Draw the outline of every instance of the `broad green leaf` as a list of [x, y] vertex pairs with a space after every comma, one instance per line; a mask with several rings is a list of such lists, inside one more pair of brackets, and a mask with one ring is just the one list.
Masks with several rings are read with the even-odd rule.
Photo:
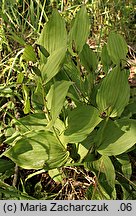
[[[118, 181], [117, 179], [116, 183], [121, 186], [122, 192], [123, 192], [121, 198], [123, 200], [135, 200], [136, 196], [135, 186], [134, 188], [135, 183], [130, 181], [124, 178], [122, 180], [122, 178], [118, 176]], [[129, 181], [129, 183], [127, 182]], [[131, 184], [132, 182], [132, 186]]]
[[110, 67], [112, 63], [111, 59], [108, 53], [107, 46], [106, 44], [105, 44], [102, 49], [101, 57], [101, 61], [103, 65], [104, 71], [105, 72], [107, 73], [110, 68]]
[[31, 67], [33, 71], [37, 76], [41, 77], [41, 72], [38, 67], [34, 66]]
[[[60, 14], [57, 10], [58, 9], [54, 9], [52, 14], [48, 22], [45, 24], [40, 36], [39, 41], [38, 39], [38, 44], [39, 44], [45, 48], [49, 53], [51, 55], [52, 55], [54, 51], [58, 50], [64, 47], [66, 47], [67, 43], [67, 34], [65, 25], [65, 21], [64, 20]], [[58, 54], [59, 56], [59, 53]]]
[[69, 61], [66, 65], [65, 63], [63, 67], [66, 74], [71, 81], [74, 82], [74, 83], [79, 90], [80, 88], [81, 81], [80, 72], [75, 65], [70, 59]]
[[130, 179], [132, 174], [132, 168], [128, 154], [125, 153], [117, 156], [116, 155], [116, 159], [122, 164], [122, 171], [124, 175], [127, 179]]
[[95, 81], [95, 76], [94, 74], [96, 69], [98, 65], [97, 61], [97, 57], [96, 55], [89, 46], [90, 45], [86, 44], [83, 47], [83, 48], [80, 54], [79, 55], [79, 56], [81, 63], [87, 71], [87, 73], [85, 73], [84, 80], [81, 84], [82, 92], [84, 92], [84, 96], [85, 94], [91, 101], [92, 103], [92, 94], [91, 96], [92, 91]]
[[90, 185], [86, 193], [88, 201], [89, 200], [110, 200], [110, 197], [98, 182], [96, 186], [95, 186], [92, 184]]
[[127, 179], [130, 179], [132, 175], [132, 168], [131, 163], [127, 163], [129, 164], [122, 165], [122, 171], [124, 175]]
[[15, 145], [5, 152], [4, 155], [9, 158], [19, 166], [25, 169], [39, 169], [44, 168], [47, 170], [62, 166], [66, 161], [68, 157], [68, 153], [66, 150], [59, 142], [51, 132], [47, 131], [32, 131], [25, 135], [19, 140], [15, 143]]
[[[132, 102], [129, 102], [129, 103], [125, 108], [122, 114], [122, 117], [127, 117], [131, 118], [132, 116], [132, 115], [136, 114], [136, 101], [132, 99]], [[133, 94], [132, 92], [131, 94]]]
[[0, 179], [0, 193], [2, 193], [7, 197], [11, 196], [10, 197], [10, 201], [11, 199], [14, 200], [18, 200], [16, 199], [21, 200], [34, 200], [36, 199], [30, 196], [26, 193], [24, 193], [18, 190], [14, 187], [9, 185], [4, 182], [3, 183]]
[[35, 61], [37, 61], [36, 54], [32, 46], [30, 45], [26, 45], [23, 53], [22, 58], [23, 59], [27, 61], [37, 62]]
[[44, 108], [44, 88], [43, 88], [41, 79], [40, 77], [36, 79], [36, 87], [32, 95], [31, 96], [31, 102], [33, 107], [36, 113], [37, 112], [42, 111]]
[[62, 174], [59, 169], [55, 168], [56, 169], [49, 170], [48, 172], [51, 178], [57, 183], [62, 183], [63, 180], [62, 175]]
[[[23, 133], [24, 133], [30, 130], [45, 130], [45, 128], [47, 125], [47, 121], [45, 115], [45, 113], [43, 112], [38, 113], [30, 114], [26, 116], [19, 119], [18, 122], [15, 122], [15, 125], [19, 127], [17, 128]], [[25, 125], [26, 127], [23, 126]]]
[[39, 45], [39, 48], [42, 54], [47, 58], [48, 58], [50, 54], [48, 52], [42, 45]]
[[[9, 145], [13, 145], [14, 144], [14, 140], [18, 138], [19, 136], [20, 138], [20, 133], [21, 132], [18, 131], [14, 132], [11, 136], [7, 138], [4, 142]], [[25, 129], [26, 131], [26, 128]]]
[[79, 54], [82, 51], [83, 47], [87, 40], [87, 38], [89, 35], [89, 28], [90, 26], [89, 17], [87, 13], [85, 5], [83, 5], [79, 11], [78, 11], [74, 20], [73, 19], [73, 24], [69, 33], [69, 35], [68, 39], [70, 51], [71, 51], [72, 45], [76, 46], [75, 47], [75, 49]]
[[[107, 124], [103, 134], [103, 139], [102, 143], [98, 149], [97, 150], [99, 154], [110, 156], [114, 155], [119, 155], [125, 152], [133, 146], [136, 142], [136, 120], [128, 119], [121, 119], [114, 121], [114, 122], [110, 120], [109, 121]], [[97, 136], [99, 137], [99, 133]]]
[[15, 166], [14, 163], [11, 161], [9, 161], [4, 159], [0, 159], [0, 173], [4, 173], [5, 172], [9, 169], [15, 168], [13, 167]]
[[109, 195], [111, 196], [113, 189], [114, 191], [115, 183], [115, 170], [113, 165], [109, 157], [104, 155], [102, 156], [101, 157], [101, 158], [92, 162], [88, 162], [84, 164], [92, 171], [94, 171], [97, 177], [100, 184], [104, 187], [108, 194]]
[[47, 96], [47, 104], [48, 108], [50, 111], [51, 118], [51, 122], [49, 124], [50, 126], [55, 123], [55, 122], [57, 118], [60, 113], [65, 101], [66, 96], [69, 88], [72, 83], [73, 82], [63, 80], [61, 81], [56, 81], [55, 84], [52, 85]]
[[110, 200], [110, 197], [98, 182], [97, 185], [94, 186], [93, 184], [90, 185], [86, 193], [87, 199], [90, 200]]
[[136, 101], [134, 99], [133, 102], [128, 104], [127, 109], [133, 114], [131, 115], [136, 114]]
[[[90, 154], [89, 154], [89, 146], [91, 148], [92, 143], [89, 143], [89, 142], [87, 143], [88, 144], [88, 148], [87, 147], [79, 143], [78, 153], [80, 155], [80, 161], [83, 161], [83, 160], [86, 161], [86, 156], [88, 156], [89, 155], [90, 156]], [[86, 139], [85, 139], [86, 140]], [[87, 158], [88, 158], [88, 157]]]
[[61, 142], [68, 143], [74, 143], [83, 141], [94, 129], [102, 120], [99, 116], [99, 113], [97, 109], [91, 106], [83, 105], [81, 106], [76, 108], [68, 114], [68, 127], [64, 133], [61, 138], [63, 141]]
[[106, 112], [105, 113], [106, 115], [112, 117], [120, 116], [123, 111], [125, 107], [128, 103], [130, 95], [130, 88], [128, 82], [128, 77], [125, 70], [120, 70], [120, 67], [117, 66], [108, 74], [107, 75], [102, 82], [97, 94], [96, 99], [97, 104], [100, 111], [100, 113]]
[[81, 163], [82, 161], [86, 162], [90, 161], [89, 162], [93, 160], [95, 160], [94, 144], [94, 139], [97, 133], [95, 129], [92, 133], [87, 136], [87, 138], [78, 144], [78, 154], [80, 155], [80, 159]]
[[42, 64], [40, 67], [40, 69], [42, 74], [42, 78], [44, 82], [45, 83], [49, 82], [59, 71], [61, 68], [65, 57], [66, 51], [66, 46], [64, 49], [64, 47], [62, 48], [58, 48], [60, 49], [56, 50], [49, 56], [46, 64]]
[[89, 46], [90, 45], [86, 44], [83, 46], [83, 48], [80, 54], [79, 55], [81, 62], [81, 63], [85, 68], [88, 72], [94, 72], [96, 70], [97, 66], [97, 57], [96, 55]]
[[124, 184], [123, 182], [121, 183], [120, 181], [120, 185], [122, 189], [123, 194], [122, 199], [123, 200], [133, 200], [133, 194], [134, 190], [133, 192], [131, 188], [130, 190], [130, 185], [127, 183]]
[[65, 125], [63, 121], [58, 118], [57, 118], [55, 122], [54, 126], [57, 130], [59, 133], [59, 135], [62, 134], [62, 133], [65, 129]]
[[116, 200], [116, 190], [114, 187], [112, 194], [110, 195], [108, 195], [106, 188], [106, 181], [105, 183], [105, 187], [103, 187], [103, 185], [99, 182], [97, 178], [92, 182], [96, 182], [95, 183], [90, 185], [88, 189], [86, 194], [89, 201], [90, 200]]
[[83, 95], [87, 97], [90, 102], [91, 100], [91, 104], [93, 104], [93, 100], [92, 93], [93, 95], [95, 91], [94, 90], [95, 77], [94, 73], [86, 73], [84, 79], [85, 80], [81, 83], [82, 85], [82, 92], [85, 94]]
[[107, 47], [108, 52], [110, 57], [113, 62], [113, 63], [118, 64], [119, 64], [121, 60], [126, 60], [126, 56], [128, 51], [127, 43], [126, 42], [122, 36], [123, 35], [118, 34], [114, 32], [111, 32], [108, 38]]
[[74, 83], [72, 84], [74, 85], [70, 86], [68, 94], [69, 94], [68, 96], [75, 102], [79, 103], [79, 99], [81, 98], [81, 93], [82, 95], [81, 90], [82, 92], [81, 87], [81, 74], [77, 67], [76, 66], [73, 61], [70, 60], [72, 59], [67, 58], [67, 63], [63, 65], [63, 70], [65, 71], [63, 71], [60, 73], [59, 73], [62, 78], [62, 74], [64, 76], [65, 73], [66, 78], [64, 78], [70, 80]]

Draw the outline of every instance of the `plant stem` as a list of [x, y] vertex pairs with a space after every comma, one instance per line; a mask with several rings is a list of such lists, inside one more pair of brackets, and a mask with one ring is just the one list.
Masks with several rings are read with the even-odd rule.
[[18, 175], [19, 169], [17, 163], [15, 166], [15, 170], [14, 174], [13, 181], [12, 185], [15, 187], [16, 187], [18, 179]]

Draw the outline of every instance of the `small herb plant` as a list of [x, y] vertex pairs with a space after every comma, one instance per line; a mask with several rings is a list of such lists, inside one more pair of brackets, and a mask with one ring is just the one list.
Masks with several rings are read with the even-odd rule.
[[[131, 180], [132, 172], [132, 167], [129, 155], [132, 151], [135, 151], [136, 135], [136, 121], [134, 117], [134, 111], [135, 101], [131, 96], [130, 86], [128, 82], [129, 70], [126, 68], [128, 48], [123, 36], [111, 30], [106, 44], [104, 44], [101, 51], [95, 52], [88, 45], [87, 40], [89, 36], [90, 26], [90, 21], [84, 4], [77, 13], [68, 32], [65, 21], [58, 11], [55, 7], [49, 20], [44, 26], [38, 39], [33, 46], [27, 44], [24, 48], [20, 61], [24, 65], [28, 64], [30, 68], [27, 82], [23, 72], [18, 73], [17, 80], [14, 86], [20, 86], [23, 97], [23, 111], [26, 116], [19, 118], [11, 115], [12, 119], [6, 138], [4, 142], [10, 146], [3, 153], [0, 160], [1, 172], [5, 172], [5, 165], [9, 170], [16, 165], [24, 169], [32, 169], [36, 172], [26, 178], [29, 178], [39, 173], [48, 171], [51, 177], [58, 175], [63, 177], [60, 168], [68, 166], [74, 167], [81, 166], [86, 170], [91, 171], [95, 177], [95, 184], [90, 183], [85, 196], [89, 199], [117, 199], [118, 193], [122, 193], [122, 199], [132, 199], [136, 196], [135, 193], [136, 184]], [[1, 89], [1, 94], [5, 94], [5, 88]], [[3, 189], [7, 190], [4, 184]]]

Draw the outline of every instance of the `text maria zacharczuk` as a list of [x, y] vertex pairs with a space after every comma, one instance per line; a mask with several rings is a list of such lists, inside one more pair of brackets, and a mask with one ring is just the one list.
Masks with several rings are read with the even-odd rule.
[[29, 211], [35, 211], [33, 212], [38, 211], [36, 212], [43, 211], [109, 211], [108, 206], [106, 203], [98, 204], [97, 205], [91, 204], [82, 204], [82, 205], [69, 203], [67, 204], [59, 204], [56, 202], [51, 202], [50, 205], [40, 204], [42, 203], [36, 204], [24, 203], [20, 203], [20, 211], [28, 212]]

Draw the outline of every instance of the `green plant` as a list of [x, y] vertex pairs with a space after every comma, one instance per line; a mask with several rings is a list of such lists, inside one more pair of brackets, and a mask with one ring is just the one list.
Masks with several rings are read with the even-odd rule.
[[[2, 106], [2, 110], [11, 117], [7, 128], [4, 128], [6, 136], [4, 141], [9, 147], [1, 155], [2, 159], [1, 163], [8, 158], [9, 160], [9, 167], [15, 164], [24, 169], [28, 169], [38, 170], [35, 174], [28, 176], [26, 180], [30, 177], [43, 172], [48, 171], [51, 177], [58, 176], [64, 178], [59, 168], [70, 166], [81, 166], [93, 173], [95, 177], [95, 181], [91, 183], [85, 196], [89, 199], [117, 199], [120, 190], [122, 199], [135, 199], [135, 183], [131, 180], [132, 172], [131, 162], [128, 155], [135, 150], [136, 131], [136, 121], [133, 114], [133, 110], [129, 107], [132, 113], [131, 117], [125, 115], [124, 111], [129, 105], [130, 93], [130, 89], [128, 81], [129, 71], [125, 68], [127, 60], [126, 57], [128, 50], [127, 45], [124, 39], [121, 35], [114, 32], [110, 32], [107, 42], [103, 47], [101, 55], [93, 51], [86, 42], [89, 35], [89, 19], [85, 5], [82, 5], [71, 25], [69, 32], [67, 32], [65, 20], [59, 13], [55, 7], [49, 20], [44, 26], [39, 38], [35, 43], [39, 53], [35, 53], [34, 46], [26, 45], [20, 60], [21, 64], [27, 69], [26, 62], [31, 63], [29, 77], [25, 77], [22, 72], [18, 73], [17, 81], [13, 83], [15, 89], [21, 86], [21, 89], [18, 94], [18, 98], [22, 97], [23, 111], [26, 116], [18, 118]], [[6, 86], [1, 89], [1, 97], [14, 96], [12, 87]], [[67, 149], [70, 143], [71, 150]], [[1, 172], [5, 172], [4, 167]]]

